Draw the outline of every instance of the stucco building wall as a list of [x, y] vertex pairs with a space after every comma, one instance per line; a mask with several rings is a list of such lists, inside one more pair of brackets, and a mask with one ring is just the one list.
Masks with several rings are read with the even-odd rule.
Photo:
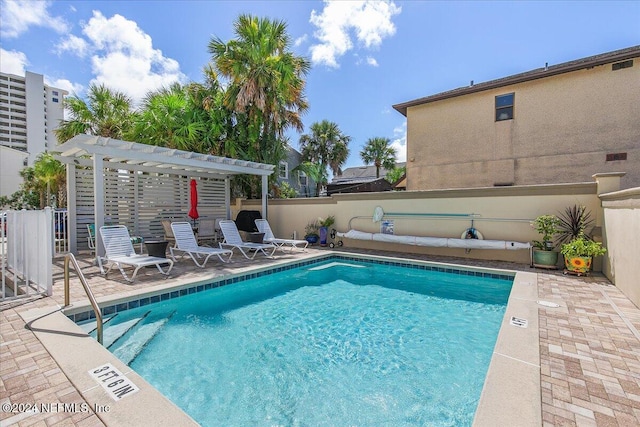
[[0, 196], [9, 196], [20, 189], [23, 180], [19, 173], [25, 166], [28, 157], [28, 153], [0, 145]]
[[[582, 182], [589, 182], [593, 174], [601, 172], [627, 172], [620, 183], [622, 188], [640, 186], [640, 68], [640, 58], [634, 58], [633, 66], [613, 71], [611, 63], [447, 98], [411, 105], [406, 108], [407, 124], [407, 189], [411, 190]], [[513, 120], [495, 121], [495, 96], [515, 93]], [[606, 161], [607, 154], [626, 153], [627, 160]]]

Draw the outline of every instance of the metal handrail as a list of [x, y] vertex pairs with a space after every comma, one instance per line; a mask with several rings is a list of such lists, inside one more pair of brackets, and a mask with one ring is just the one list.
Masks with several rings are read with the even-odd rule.
[[64, 267], [64, 281], [65, 303], [65, 307], [70, 306], [70, 291], [69, 280], [70, 276], [69, 271], [69, 263], [72, 262], [79, 278], [84, 288], [86, 294], [89, 299], [95, 314], [97, 325], [97, 339], [100, 344], [103, 344], [103, 325], [102, 314], [93, 294], [90, 289], [73, 253], [69, 253], [65, 256]]

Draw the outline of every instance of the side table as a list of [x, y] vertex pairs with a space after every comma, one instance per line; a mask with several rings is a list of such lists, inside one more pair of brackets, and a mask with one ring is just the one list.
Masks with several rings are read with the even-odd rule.
[[169, 242], [166, 240], [145, 240], [144, 243], [147, 249], [149, 257], [150, 256], [166, 258], [166, 250]]

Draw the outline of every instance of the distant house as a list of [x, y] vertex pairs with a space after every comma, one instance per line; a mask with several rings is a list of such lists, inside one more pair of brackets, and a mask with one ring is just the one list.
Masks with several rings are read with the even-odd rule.
[[393, 107], [407, 118], [407, 190], [585, 182], [591, 182], [593, 173], [626, 172], [620, 183], [623, 188], [640, 187], [640, 45], [542, 68], [515, 75], [464, 87], [398, 104]]
[[[370, 166], [362, 166], [349, 168], [345, 169], [341, 175], [335, 176], [331, 182], [327, 186], [327, 195], [339, 193], [373, 192], [386, 191], [394, 190], [394, 184], [386, 180], [387, 169], [380, 168], [380, 177], [376, 179], [376, 167], [372, 165]], [[399, 168], [404, 167], [406, 163], [397, 163], [395, 167]]]
[[296, 190], [298, 197], [310, 197], [315, 196], [316, 188], [316, 183], [312, 180], [303, 172], [294, 169], [302, 163], [302, 154], [291, 146], [287, 146], [287, 158], [280, 162], [276, 170], [278, 174], [277, 181], [279, 185], [285, 182], [291, 187]]

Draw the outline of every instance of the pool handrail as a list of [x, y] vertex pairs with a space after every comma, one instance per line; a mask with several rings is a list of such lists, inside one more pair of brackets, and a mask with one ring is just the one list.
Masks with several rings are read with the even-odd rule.
[[96, 300], [79, 266], [75, 257], [72, 253], [68, 253], [65, 257], [64, 264], [64, 283], [65, 303], [65, 307], [70, 306], [70, 282], [69, 263], [72, 263], [88, 298], [91, 304], [95, 314], [97, 329], [97, 340], [102, 346], [103, 342], [103, 321], [101, 312]]

